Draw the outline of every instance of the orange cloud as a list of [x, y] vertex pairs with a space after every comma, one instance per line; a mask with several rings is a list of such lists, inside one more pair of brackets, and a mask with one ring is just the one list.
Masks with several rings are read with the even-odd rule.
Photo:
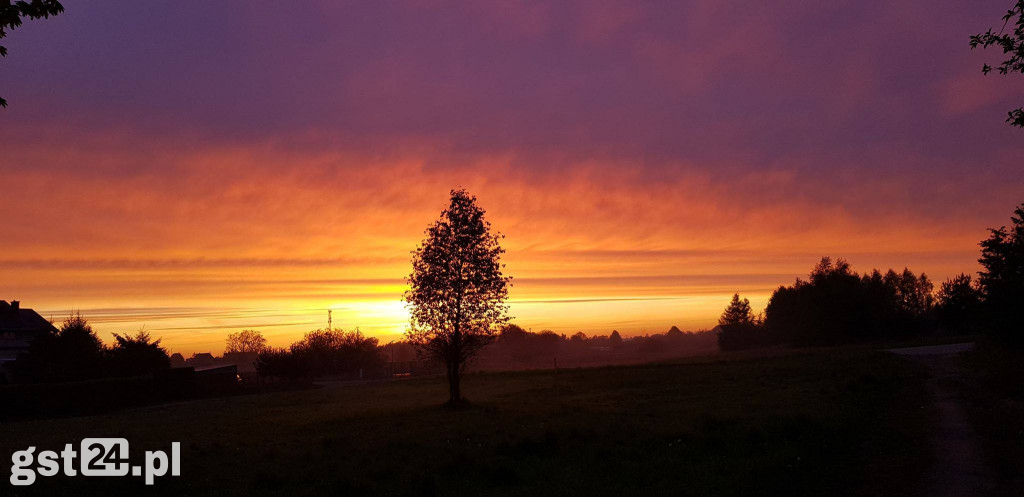
[[[423, 151], [384, 157], [334, 152], [297, 152], [272, 144], [202, 148], [163, 155], [160, 169], [125, 170], [147, 152], [111, 146], [87, 153], [97, 168], [69, 168], [59, 176], [29, 167], [8, 172], [5, 179], [19, 186], [0, 200], [0, 213], [10, 220], [0, 271], [10, 296], [59, 317], [70, 309], [90, 310], [103, 333], [145, 325], [173, 349], [188, 352], [218, 349], [226, 333], [246, 326], [267, 328], [274, 344], [285, 345], [308, 329], [323, 325], [327, 308], [335, 309], [335, 323], [387, 337], [403, 332], [406, 320], [400, 301], [410, 253], [446, 202], [448, 188], [461, 185], [477, 194], [495, 228], [505, 233], [507, 269], [514, 277], [512, 312], [524, 326], [560, 330], [656, 332], [674, 324], [694, 328], [711, 326], [731, 292], [741, 291], [760, 307], [775, 286], [792, 281], [825, 253], [850, 257], [858, 269], [908, 265], [940, 278], [973, 268], [978, 228], [896, 210], [883, 217], [864, 218], [839, 203], [823, 205], [801, 191], [815, 186], [812, 179], [777, 169], [724, 179], [681, 165], [666, 165], [671, 174], [655, 179], [629, 161], [584, 161], [551, 171], [518, 167], [513, 156], [482, 156], [431, 167], [435, 155]], [[16, 156], [30, 164], [75, 160], [80, 151], [53, 150], [51, 156], [35, 148]]]

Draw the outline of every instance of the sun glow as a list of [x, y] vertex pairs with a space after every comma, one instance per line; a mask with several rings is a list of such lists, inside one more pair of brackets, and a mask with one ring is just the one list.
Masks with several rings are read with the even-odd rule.
[[[859, 71], [819, 71], [814, 52], [791, 51], [787, 14], [756, 19], [757, 30], [738, 31], [735, 46], [759, 46], [759, 53], [731, 52], [688, 29], [664, 31], [644, 16], [613, 30], [566, 36], [519, 29], [511, 15], [467, 24], [451, 44], [422, 43], [413, 35], [433, 28], [415, 19], [381, 13], [396, 29], [363, 31], [350, 16], [324, 11], [322, 38], [314, 47], [288, 37], [268, 46], [246, 16], [225, 16], [211, 32], [233, 39], [215, 51], [185, 50], [141, 35], [131, 46], [107, 38], [118, 30], [84, 30], [83, 19], [117, 19], [114, 6], [96, 2], [37, 26], [36, 40], [12, 49], [6, 87], [23, 92], [5, 112], [0, 170], [0, 292], [56, 319], [77, 308], [97, 326], [103, 339], [144, 326], [172, 350], [185, 353], [219, 351], [226, 335], [244, 328], [261, 328], [275, 346], [286, 346], [307, 331], [325, 327], [329, 308], [336, 326], [397, 338], [408, 324], [401, 300], [411, 253], [445, 204], [450, 188], [463, 186], [477, 196], [495, 230], [504, 234], [506, 272], [512, 276], [511, 313], [521, 326], [567, 332], [638, 334], [713, 327], [732, 292], [740, 292], [759, 311], [773, 289], [804, 275], [822, 255], [845, 257], [859, 270], [909, 267], [937, 281], [977, 269], [977, 243], [1020, 201], [1022, 141], [998, 119], [1020, 94], [1000, 78], [966, 78], [962, 33], [928, 41], [934, 63], [926, 81], [911, 73], [894, 85], [891, 46], [859, 43], [862, 36], [885, 40], [891, 27], [868, 20], [903, 18], [900, 12], [850, 16], [851, 27], [821, 53], [857, 47]], [[671, 15], [687, 23], [718, 13], [677, 3]], [[138, 19], [144, 32], [166, 32], [173, 16]], [[955, 17], [989, 22], [982, 10], [962, 5]], [[66, 50], [71, 28], [84, 46], [104, 45], [104, 50]], [[391, 4], [366, 2], [360, 9], [389, 11]], [[568, 13], [557, 20], [573, 31], [577, 21]], [[306, 67], [317, 56], [337, 63]], [[174, 84], [183, 73], [195, 76], [190, 84]], [[296, 50], [324, 52], [295, 59]], [[753, 63], [759, 71], [733, 73]], [[352, 44], [355, 31], [369, 37]]]

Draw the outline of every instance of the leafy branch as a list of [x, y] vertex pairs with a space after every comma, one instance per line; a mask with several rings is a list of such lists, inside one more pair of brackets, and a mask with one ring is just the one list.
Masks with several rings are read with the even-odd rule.
[[[62, 4], [57, 0], [19, 0], [15, 1], [7, 0], [0, 0], [0, 39], [5, 38], [8, 32], [24, 24], [22, 18], [34, 19], [47, 18], [58, 15], [64, 11]], [[6, 57], [7, 53], [6, 47], [0, 45], [0, 57]], [[7, 101], [0, 97], [0, 107], [7, 107]]]
[[[1024, 74], [1024, 0], [1017, 0], [1016, 4], [1002, 17], [1004, 23], [1002, 28], [996, 34], [991, 27], [987, 32], [970, 36], [970, 47], [974, 49], [979, 47], [985, 49], [991, 46], [998, 46], [1008, 58], [994, 68], [987, 64], [983, 65], [982, 72], [987, 75], [994, 69], [1001, 75], [1016, 73]], [[1024, 127], [1024, 108], [1019, 108], [1008, 112], [1007, 122], [1013, 126]], [[1013, 21], [1013, 30], [1007, 34], [1006, 27]]]

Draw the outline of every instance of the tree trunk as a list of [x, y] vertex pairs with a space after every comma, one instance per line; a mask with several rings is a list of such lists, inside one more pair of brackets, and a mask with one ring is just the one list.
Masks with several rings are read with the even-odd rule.
[[460, 387], [460, 377], [459, 364], [454, 361], [448, 365], [448, 373], [450, 397], [449, 402], [450, 405], [455, 406], [461, 402]]
[[450, 405], [455, 406], [461, 403], [459, 369], [462, 356], [461, 349], [461, 332], [460, 328], [461, 320], [461, 294], [456, 307], [456, 317], [454, 325], [454, 331], [452, 339], [452, 353], [449, 359], [448, 369], [449, 368]]

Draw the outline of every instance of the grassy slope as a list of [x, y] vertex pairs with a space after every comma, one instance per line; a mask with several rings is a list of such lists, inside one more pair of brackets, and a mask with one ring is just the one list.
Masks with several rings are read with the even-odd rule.
[[[141, 409], [94, 417], [14, 423], [0, 426], [0, 454], [30, 446], [54, 449], [88, 436], [124, 437], [130, 441], [135, 465], [146, 449], [168, 449], [171, 441], [182, 441], [183, 477], [164, 477], [144, 494], [214, 495], [235, 494], [300, 495], [304, 494], [459, 495], [687, 495], [830, 495], [913, 494], [928, 460], [924, 433], [928, 428], [926, 402], [915, 367], [893, 356], [867, 351], [849, 350], [721, 362], [694, 360], [671, 364], [539, 372], [477, 374], [466, 377], [464, 391], [474, 406], [453, 412], [438, 407], [447, 395], [441, 380], [420, 380], [216, 399]], [[27, 494], [97, 493], [134, 495], [142, 489], [141, 478], [40, 478]], [[6, 480], [10, 468], [5, 463], [0, 475]]]

